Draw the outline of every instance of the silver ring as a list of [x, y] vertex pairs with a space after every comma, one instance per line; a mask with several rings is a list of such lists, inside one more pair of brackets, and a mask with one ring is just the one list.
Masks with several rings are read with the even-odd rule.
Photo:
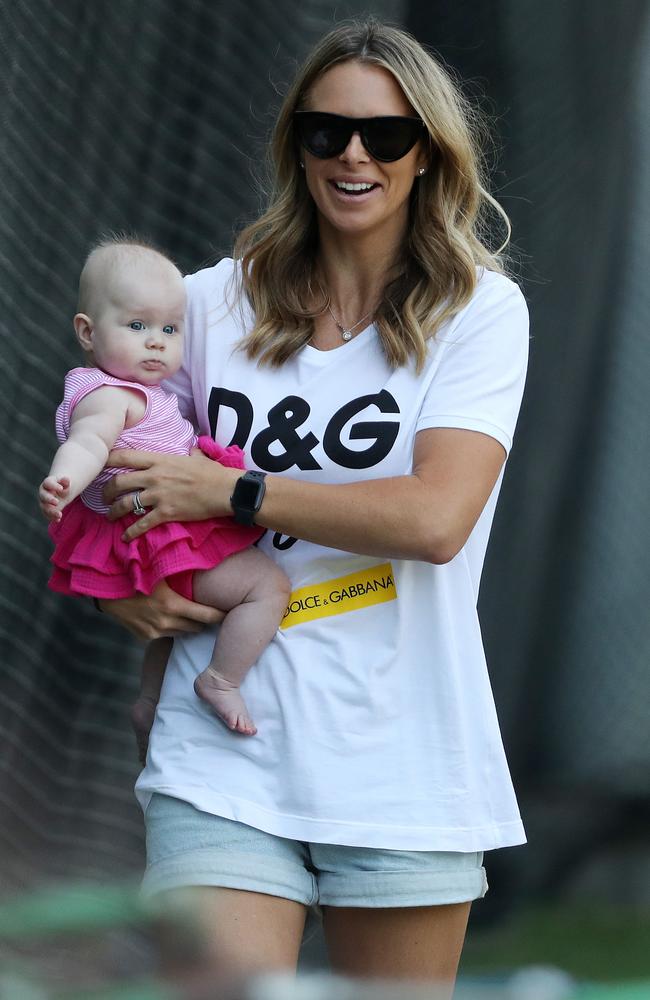
[[140, 492], [138, 491], [133, 494], [132, 502], [133, 514], [140, 516], [146, 514], [147, 510], [142, 504], [140, 500]]

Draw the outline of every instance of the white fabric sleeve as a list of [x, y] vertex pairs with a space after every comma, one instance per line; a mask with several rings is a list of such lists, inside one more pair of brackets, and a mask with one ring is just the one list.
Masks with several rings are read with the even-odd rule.
[[421, 407], [416, 430], [440, 427], [460, 428], [479, 431], [494, 437], [509, 453], [523, 393], [528, 357], [528, 311], [522, 293], [514, 283], [502, 276], [485, 272], [472, 301], [452, 324], [451, 329], [440, 336], [442, 356]]

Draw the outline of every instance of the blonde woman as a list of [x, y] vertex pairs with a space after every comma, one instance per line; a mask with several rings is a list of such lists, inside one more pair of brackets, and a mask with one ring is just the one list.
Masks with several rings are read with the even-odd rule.
[[131, 538], [164, 521], [234, 516], [268, 529], [260, 545], [289, 574], [293, 590], [283, 625], [242, 687], [259, 726], [256, 740], [245, 740], [218, 726], [188, 693], [214, 642], [214, 611], [189, 603], [161, 586], [153, 598], [106, 602], [103, 606], [140, 636], [177, 635], [137, 794], [145, 810], [148, 846], [147, 893], [186, 888], [206, 922], [214, 955], [223, 972], [295, 968], [307, 907], [320, 903], [332, 966], [343, 974], [440, 981], [452, 989], [472, 900], [486, 893], [483, 852], [525, 841], [498, 729], [476, 614], [477, 592], [489, 531], [522, 395], [527, 355], [527, 310], [520, 292], [482, 238], [485, 210], [500, 211], [483, 184], [472, 116], [444, 69], [407, 33], [371, 22], [336, 28], [315, 48], [285, 99], [271, 145], [276, 180], [267, 212], [240, 235], [233, 257], [188, 278], [187, 347], [184, 372], [172, 384], [201, 433], [243, 448], [252, 477], [197, 457], [181, 458], [120, 451], [111, 461], [134, 470], [112, 480], [113, 517], [129, 511], [135, 490], [148, 512], [127, 531]]

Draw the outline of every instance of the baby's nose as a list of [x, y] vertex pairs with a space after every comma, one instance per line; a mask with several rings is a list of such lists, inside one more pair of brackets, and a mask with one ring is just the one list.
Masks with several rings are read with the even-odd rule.
[[164, 335], [162, 331], [154, 328], [148, 331], [147, 346], [151, 347], [155, 347], [160, 349], [164, 349]]

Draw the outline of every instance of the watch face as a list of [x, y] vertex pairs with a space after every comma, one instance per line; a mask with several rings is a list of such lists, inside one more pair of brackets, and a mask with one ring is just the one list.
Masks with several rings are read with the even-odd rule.
[[252, 510], [256, 510], [258, 505], [258, 500], [263, 489], [263, 485], [259, 480], [253, 481], [249, 480], [244, 476], [237, 481], [234, 493], [234, 500], [237, 506]]

